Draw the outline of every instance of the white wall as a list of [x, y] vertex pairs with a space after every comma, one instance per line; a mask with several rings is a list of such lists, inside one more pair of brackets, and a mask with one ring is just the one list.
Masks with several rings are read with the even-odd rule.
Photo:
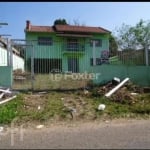
[[0, 66], [7, 66], [7, 52], [4, 48], [0, 47]]
[[[14, 54], [13, 55], [13, 70], [18, 69], [22, 69], [24, 72], [24, 59]], [[0, 66], [7, 66], [7, 53], [6, 49], [5, 49], [1, 47], [0, 48]]]
[[24, 59], [14, 54], [13, 55], [13, 70], [18, 69], [22, 69], [23, 72], [24, 70]]

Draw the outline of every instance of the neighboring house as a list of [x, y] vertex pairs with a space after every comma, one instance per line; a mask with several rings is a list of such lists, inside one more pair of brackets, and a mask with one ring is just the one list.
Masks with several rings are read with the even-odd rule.
[[[32, 46], [28, 46], [26, 50], [26, 56], [30, 65], [31, 62], [32, 54], [34, 54], [34, 69], [35, 73], [41, 72], [42, 73], [47, 73], [54, 69], [58, 69], [62, 71], [63, 72], [67, 71], [76, 72], [83, 72], [86, 70], [88, 73], [89, 67], [93, 67], [93, 62], [95, 66], [96, 65], [100, 65], [104, 63], [108, 63], [109, 51], [109, 37], [110, 31], [100, 27], [75, 26], [71, 25], [65, 25], [43, 26], [38, 26], [32, 25], [30, 21], [26, 21], [25, 35], [27, 42], [32, 41], [33, 47]], [[95, 46], [93, 49], [93, 41], [95, 41]]]
[[[24, 60], [21, 56], [20, 58], [20, 52], [16, 49], [13, 47], [12, 46], [13, 55], [12, 60], [13, 58], [13, 70], [19, 69], [23, 69], [21, 70], [24, 71]], [[6, 66], [8, 65], [7, 62], [8, 64], [7, 60], [8, 62], [7, 57], [7, 44], [6, 40], [0, 37], [0, 66]]]

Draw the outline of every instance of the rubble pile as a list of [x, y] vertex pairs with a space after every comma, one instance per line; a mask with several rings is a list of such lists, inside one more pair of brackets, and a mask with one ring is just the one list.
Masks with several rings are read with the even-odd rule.
[[121, 87], [123, 88], [119, 88], [121, 89], [119, 90], [114, 94], [110, 97], [110, 101], [111, 100], [116, 102], [125, 103], [131, 104], [136, 102], [136, 100], [135, 96], [131, 94], [131, 92], [125, 87]]
[[[136, 97], [137, 96], [140, 94], [144, 93], [146, 91], [150, 91], [150, 88], [146, 88], [138, 86], [134, 84], [130, 81], [127, 82], [114, 93], [109, 97], [110, 100], [116, 102], [122, 103], [126, 103], [131, 104], [136, 103], [137, 100]], [[118, 85], [119, 83], [118, 81], [118, 84], [113, 80], [111, 81], [106, 84], [105, 85], [93, 88], [90, 93], [90, 96], [99, 97], [103, 96]]]

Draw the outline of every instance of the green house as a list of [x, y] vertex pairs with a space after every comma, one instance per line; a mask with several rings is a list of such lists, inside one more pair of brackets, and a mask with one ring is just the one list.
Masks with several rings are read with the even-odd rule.
[[89, 68], [106, 63], [109, 63], [109, 39], [110, 31], [107, 30], [101, 27], [76, 26], [70, 25], [60, 25], [46, 26], [42, 26], [32, 25], [30, 21], [26, 21], [25, 36], [27, 43], [30, 43], [26, 50], [26, 58], [28, 62], [28, 66], [32, 61], [34, 64], [34, 73], [48, 73], [54, 70], [62, 72], [77, 72], [81, 73], [86, 71], [89, 72]]

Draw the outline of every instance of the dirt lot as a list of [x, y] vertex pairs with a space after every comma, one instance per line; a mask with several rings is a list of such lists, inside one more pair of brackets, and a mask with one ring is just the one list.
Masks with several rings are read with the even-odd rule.
[[[130, 81], [121, 88], [109, 98], [103, 96], [114, 87], [116, 86], [111, 83], [109, 83], [103, 86], [98, 86], [93, 88], [88, 86], [89, 89], [78, 90], [74, 91], [58, 92], [39, 92], [24, 94], [23, 97], [23, 109], [24, 115], [27, 120], [26, 121], [34, 120], [43, 121], [70, 121], [74, 120], [78, 121], [83, 120], [111, 119], [116, 118], [133, 118], [138, 117], [143, 115], [145, 117], [149, 117], [150, 111], [150, 102], [149, 100], [150, 96], [149, 92], [149, 88], [144, 88], [134, 85]], [[107, 108], [103, 111], [98, 111], [98, 104], [105, 104]]]
[[[94, 86], [89, 84], [86, 88], [78, 90], [70, 91], [58, 91], [60, 92], [52, 91], [34, 92], [20, 93], [17, 98], [11, 101], [4, 105], [0, 105], [0, 123], [4, 124], [11, 123], [15, 118], [18, 124], [35, 122], [39, 123], [54, 122], [61, 122], [65, 121], [69, 122], [76, 121], [83, 121], [106, 120], [110, 120], [116, 118], [150, 118], [150, 87], [140, 87], [129, 82], [124, 85], [117, 91], [108, 98], [104, 96], [106, 93], [116, 86], [111, 82], [110, 82], [102, 86]], [[105, 110], [98, 110], [98, 106], [101, 104], [105, 105]]]

